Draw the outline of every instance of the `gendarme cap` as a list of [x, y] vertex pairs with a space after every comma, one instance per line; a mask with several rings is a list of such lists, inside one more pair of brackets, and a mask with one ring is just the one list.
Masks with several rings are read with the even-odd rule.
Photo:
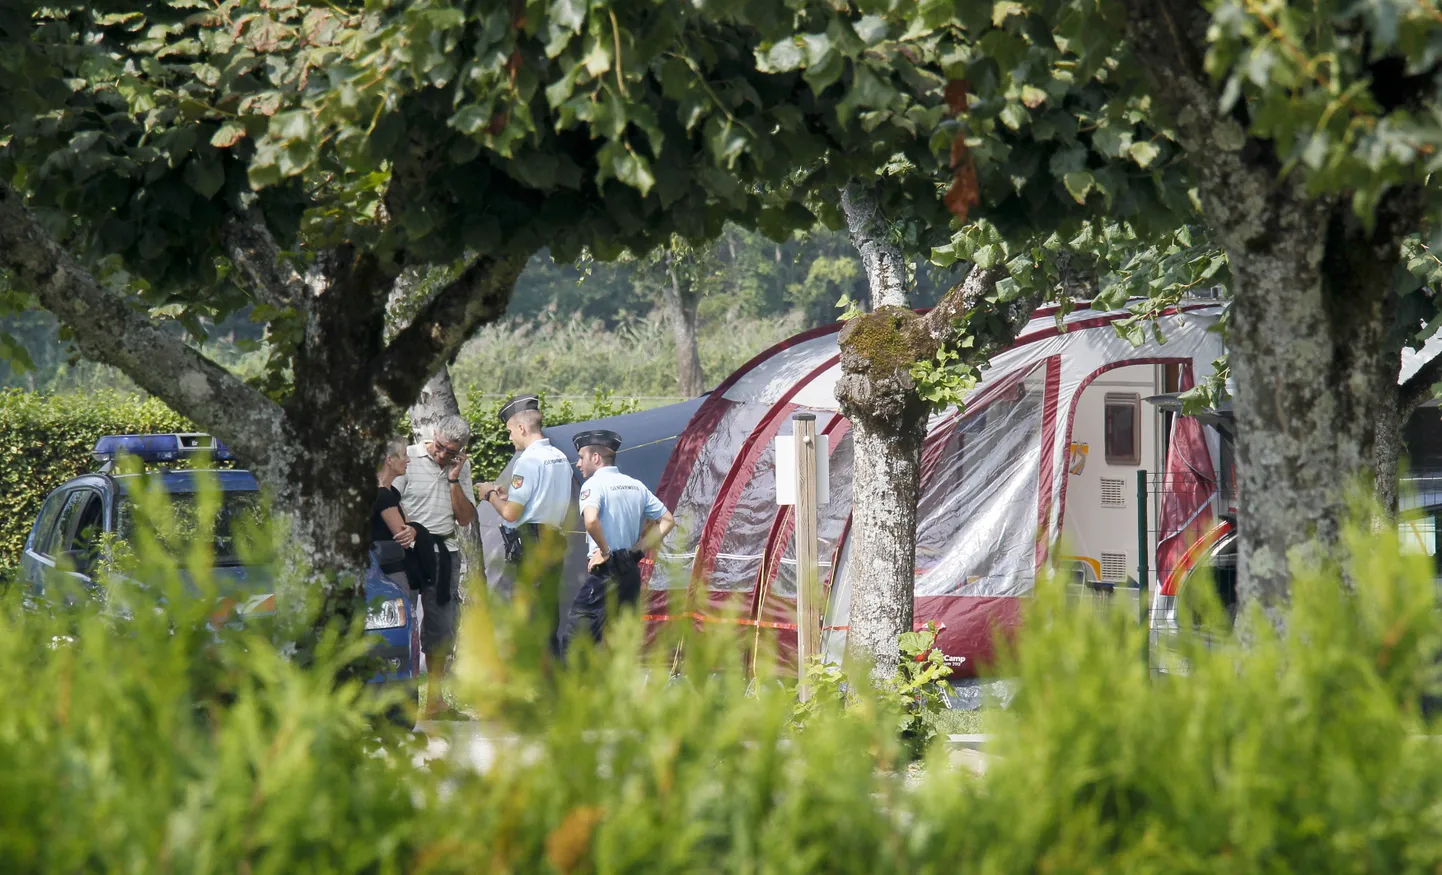
[[615, 452], [619, 450], [622, 442], [621, 436], [615, 432], [608, 430], [590, 430], [576, 434], [572, 440], [577, 451], [590, 447], [603, 447]]
[[540, 410], [539, 397], [534, 394], [523, 394], [511, 397], [500, 409], [499, 418], [503, 424], [507, 423], [512, 417], [521, 412], [531, 410]]

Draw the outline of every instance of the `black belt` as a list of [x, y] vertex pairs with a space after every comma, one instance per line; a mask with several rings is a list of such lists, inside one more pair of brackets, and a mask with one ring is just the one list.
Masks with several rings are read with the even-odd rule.
[[644, 556], [642, 551], [630, 549], [612, 550], [607, 560], [597, 567], [598, 570], [609, 568], [620, 572], [629, 567], [637, 565]]

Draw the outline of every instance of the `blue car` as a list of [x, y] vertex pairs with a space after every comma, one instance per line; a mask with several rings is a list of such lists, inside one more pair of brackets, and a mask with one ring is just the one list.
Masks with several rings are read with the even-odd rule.
[[[52, 492], [44, 502], [25, 544], [21, 570], [32, 591], [43, 597], [48, 591], [73, 591], [77, 584], [91, 590], [98, 588], [95, 564], [106, 536], [125, 541], [132, 532], [132, 491], [159, 483], [169, 498], [176, 521], [194, 518], [200, 476], [206, 478], [219, 489], [221, 501], [213, 536], [213, 576], [223, 599], [219, 611], [239, 615], [272, 613], [275, 609], [271, 569], [245, 563], [238, 557], [233, 522], [258, 515], [261, 505], [258, 483], [250, 472], [242, 470], [165, 469], [139, 474], [111, 473], [111, 464], [122, 451], [150, 465], [174, 462], [201, 451], [220, 461], [231, 457], [224, 445], [206, 435], [175, 434], [107, 436], [98, 441], [93, 455], [103, 464], [99, 471], [74, 478]], [[374, 683], [404, 683], [419, 676], [419, 631], [405, 591], [382, 572], [374, 553], [364, 582], [367, 605], [366, 631], [375, 641], [375, 652], [385, 669], [370, 680]], [[170, 546], [184, 550], [184, 543]]]

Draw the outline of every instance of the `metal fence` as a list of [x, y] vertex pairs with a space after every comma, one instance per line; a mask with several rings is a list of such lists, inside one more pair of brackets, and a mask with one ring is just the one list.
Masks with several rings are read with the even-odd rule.
[[[1142, 469], [1135, 472], [1132, 486], [1136, 499], [1134, 564], [1124, 583], [1092, 581], [1078, 569], [1067, 589], [1074, 604], [1100, 612], [1121, 613], [1148, 630], [1147, 645], [1141, 655], [1156, 672], [1162, 670], [1153, 652], [1159, 636], [1174, 619], [1175, 598], [1169, 595], [1157, 600], [1166, 574], [1180, 574], [1192, 566], [1205, 564], [1202, 558], [1232, 502], [1230, 491], [1191, 475], [1179, 475]], [[1435, 484], [1442, 496], [1442, 471]], [[1164, 508], [1168, 508], [1167, 527], [1163, 527]]]

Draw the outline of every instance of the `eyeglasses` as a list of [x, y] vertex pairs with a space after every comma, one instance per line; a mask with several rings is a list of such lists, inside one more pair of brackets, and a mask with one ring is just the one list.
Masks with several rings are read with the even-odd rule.
[[457, 455], [463, 447], [459, 444], [452, 447], [447, 446], [439, 440], [434, 440], [433, 445], [437, 455], [445, 457]]

